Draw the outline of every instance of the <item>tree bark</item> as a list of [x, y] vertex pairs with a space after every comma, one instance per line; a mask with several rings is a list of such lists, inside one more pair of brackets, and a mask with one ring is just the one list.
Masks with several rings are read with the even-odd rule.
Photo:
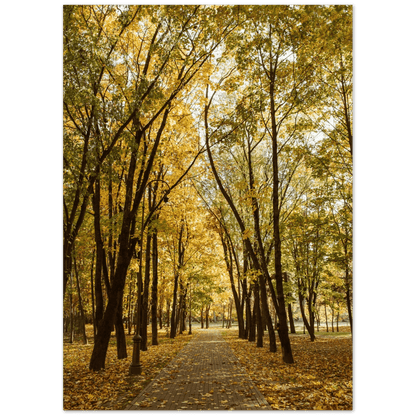
[[[301, 313], [304, 324], [304, 328], [306, 327], [307, 330], [310, 336], [311, 341], [315, 341], [314, 327], [313, 316], [310, 316], [310, 321], [309, 323], [305, 313], [304, 306], [304, 297], [301, 292], [301, 288], [300, 283], [298, 283], [299, 285], [299, 291], [298, 289], [299, 295], [299, 300]], [[309, 312], [311, 312], [311, 308], [309, 306]], [[298, 281], [299, 282], [299, 278]]]
[[158, 298], [157, 300], [158, 292], [158, 240], [158, 236], [156, 228], [153, 233], [152, 244], [152, 270], [153, 274], [152, 283], [152, 294], [151, 305], [152, 327], [152, 345], [158, 345], [158, 337], [157, 318]]
[[149, 230], [146, 237], [145, 260], [145, 267], [144, 278], [143, 293], [141, 309], [141, 322], [142, 329], [141, 338], [141, 351], [147, 351], [147, 335], [148, 313], [148, 306], [149, 292], [150, 280], [151, 258], [151, 241], [152, 237]]
[[91, 278], [90, 276], [91, 284], [91, 290], [92, 310], [93, 332], [94, 336], [94, 341], [96, 336], [97, 330], [96, 320], [95, 313], [95, 304], [94, 297], [95, 299], [94, 292], [94, 265], [95, 249], [94, 249], [92, 254], [91, 263]]
[[74, 340], [74, 336], [73, 309], [73, 305], [72, 286], [72, 272], [71, 270], [70, 283], [70, 297], [69, 295], [70, 301], [70, 330], [69, 343], [71, 343], [72, 344]]
[[242, 306], [240, 302], [240, 298], [236, 290], [233, 272], [233, 260], [231, 244], [233, 244], [229, 240], [227, 241], [224, 239], [226, 238], [221, 232], [220, 236], [223, 248], [224, 257], [229, 275], [232, 292], [236, 309], [239, 331], [239, 338], [244, 338], [244, 322], [243, 311]]
[[166, 325], [168, 329], [170, 325], [170, 301], [168, 298], [166, 301]]
[[294, 361], [292, 353], [288, 330], [284, 297], [281, 255], [280, 220], [279, 193], [279, 175], [278, 152], [277, 140], [278, 134], [278, 127], [276, 123], [275, 92], [276, 65], [272, 67], [272, 61], [270, 61], [270, 108], [272, 125], [271, 134], [272, 145], [273, 185], [272, 198], [273, 204], [273, 233], [275, 245], [275, 272], [279, 322], [279, 328], [278, 332], [282, 348], [283, 361], [286, 363], [293, 363]]
[[178, 319], [176, 315], [177, 312], [176, 309], [178, 285], [180, 269], [183, 263], [184, 248], [182, 241], [184, 229], [184, 223], [182, 220], [179, 234], [178, 245], [178, 263], [177, 267], [175, 271], [174, 284], [173, 301], [172, 305], [171, 324], [170, 338], [174, 338], [176, 336], [177, 322]]
[[[290, 327], [290, 331], [292, 334], [296, 334], [296, 333], [293, 316], [291, 305], [291, 303], [288, 303], [288, 312]], [[288, 274], [289, 273], [285, 272], [283, 274], [284, 281], [287, 283], [289, 283]], [[289, 293], [288, 296], [291, 297], [293, 293]]]
[[127, 321], [128, 335], [132, 334], [131, 333], [132, 323], [132, 281], [132, 275], [131, 278], [129, 282], [129, 287], [128, 306], [128, 323]]
[[327, 308], [325, 303], [324, 306], [325, 317], [326, 325], [326, 332], [329, 332], [328, 322], [327, 313]]
[[174, 284], [173, 299], [172, 304], [171, 323], [170, 338], [175, 338], [176, 332], [176, 318], [175, 320], [176, 306], [177, 292], [178, 286], [179, 272], [177, 269], [175, 272], [174, 280]]
[[348, 266], [346, 269], [345, 285], [346, 287], [346, 300], [348, 313], [351, 331], [351, 336], [353, 336], [353, 317], [352, 312], [351, 297], [350, 288], [349, 275]]
[[[208, 112], [213, 96], [212, 96], [208, 104], [205, 105], [204, 118], [206, 142], [207, 151], [212, 171], [222, 194], [230, 207], [238, 223], [243, 236], [245, 235], [246, 229], [245, 225], [230, 196], [225, 189], [220, 179], [213, 161], [212, 155], [209, 144]], [[253, 262], [254, 269], [261, 271], [262, 269], [249, 238], [247, 236], [244, 240], [245, 246]], [[260, 286], [262, 301], [267, 302], [267, 293], [263, 273], [260, 273]], [[274, 331], [269, 331], [269, 336], [270, 352], [276, 352], [276, 340]], [[269, 327], [272, 327], [270, 314], [267, 307], [266, 319]], [[208, 99], [208, 87], [207, 85], [206, 96]], [[284, 310], [284, 303], [283, 308]]]
[[103, 319], [99, 322], [96, 340], [90, 362], [90, 369], [96, 371], [105, 368], [105, 360], [115, 316], [114, 316], [118, 306], [122, 299], [124, 286], [124, 281], [130, 261], [129, 254], [127, 253], [123, 255], [123, 251], [121, 249], [118, 261], [118, 266], [116, 270], [115, 279], [109, 294], [107, 306], [105, 310]]
[[117, 309], [115, 321], [116, 342], [117, 344], [117, 358], [122, 359], [127, 358], [127, 353], [125, 333], [123, 323], [123, 305], [122, 301], [123, 299], [121, 296]]
[[255, 297], [254, 306], [256, 316], [257, 342], [256, 346], [259, 347], [263, 347], [263, 332], [262, 321], [260, 304], [259, 287], [258, 282], [255, 283], [254, 293]]
[[209, 315], [210, 305], [208, 305], [207, 307], [206, 305], [205, 311], [206, 325], [206, 329], [210, 328], [209, 327]]
[[256, 310], [257, 312], [256, 300], [256, 296], [255, 296], [253, 287], [251, 285], [250, 292], [251, 294], [253, 291], [254, 297], [254, 301], [253, 306], [252, 313], [250, 313], [250, 325], [249, 338], [249, 342], [254, 342], [256, 339], [256, 329], [257, 315]]
[[97, 178], [95, 186], [95, 191], [93, 195], [94, 223], [96, 250], [95, 284], [96, 314], [96, 324], [97, 329], [103, 316], [104, 310], [104, 305], [102, 289], [102, 272], [103, 256], [102, 243], [100, 223], [100, 180]]
[[74, 259], [74, 267], [76, 279], [77, 288], [79, 305], [80, 312], [81, 318], [80, 327], [81, 325], [81, 333], [83, 337], [83, 344], [88, 344], [88, 342], [85, 329], [85, 319], [83, 307], [79, 280], [78, 270], [76, 260], [75, 247], [73, 251]]

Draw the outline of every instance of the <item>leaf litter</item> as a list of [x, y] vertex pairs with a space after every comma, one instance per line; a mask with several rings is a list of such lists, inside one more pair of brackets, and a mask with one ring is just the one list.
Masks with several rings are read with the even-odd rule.
[[268, 341], [265, 336], [263, 348], [257, 348], [255, 342], [239, 339], [237, 330], [228, 330], [222, 334], [233, 351], [256, 385], [274, 410], [352, 410], [352, 342], [351, 337], [319, 337], [312, 343], [308, 337], [300, 335], [290, 335], [295, 364], [284, 364], [280, 352], [274, 353], [269, 352]]
[[[116, 341], [114, 333], [111, 337], [106, 360], [105, 369], [95, 372], [89, 370], [89, 363], [94, 343], [84, 345], [79, 341], [72, 344], [64, 343], [63, 349], [64, 353], [63, 384], [63, 410], [119, 410], [124, 409], [125, 405], [138, 395], [194, 336], [185, 334], [180, 335], [173, 339], [168, 338], [161, 332], [158, 346], [148, 345], [148, 350], [139, 354], [142, 367], [142, 374], [137, 376], [129, 376], [129, 370], [132, 354], [132, 341], [133, 335], [126, 335], [127, 351], [128, 358], [119, 360], [117, 356]], [[93, 339], [91, 330], [87, 325], [89, 339]]]

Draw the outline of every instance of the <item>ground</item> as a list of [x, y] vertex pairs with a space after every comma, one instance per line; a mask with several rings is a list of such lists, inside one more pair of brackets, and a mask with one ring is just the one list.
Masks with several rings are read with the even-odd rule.
[[277, 353], [268, 353], [268, 346], [267, 337], [264, 338], [264, 348], [257, 348], [255, 343], [249, 343], [245, 340], [238, 339], [238, 334], [237, 330], [228, 331], [224, 336], [241, 363], [246, 369], [256, 385], [273, 409], [286, 410], [352, 410], [352, 342], [348, 327], [343, 327], [339, 333], [325, 332], [317, 333], [317, 339], [311, 343], [309, 336], [301, 334], [295, 335], [290, 335], [291, 345], [295, 363], [290, 365], [283, 363], [279, 347]]
[[[89, 362], [94, 344], [83, 345], [78, 338], [74, 344], [64, 343], [64, 406], [64, 410], [116, 410], [123, 409], [127, 403], [139, 394], [143, 389], [176, 355], [192, 337], [192, 335], [181, 335], [172, 340], [166, 336], [166, 330], [162, 329], [159, 334], [159, 346], [148, 345], [148, 351], [141, 353], [142, 375], [133, 377], [128, 375], [132, 357], [133, 335], [126, 335], [128, 359], [117, 360], [116, 340], [113, 332], [107, 353], [106, 368], [98, 372], [89, 371]], [[90, 342], [92, 339], [92, 326], [87, 326]]]
[[[302, 335], [291, 335], [291, 341], [295, 363], [291, 365], [283, 364], [281, 354], [268, 352], [267, 337], [263, 348], [257, 348], [255, 344], [239, 339], [237, 329], [223, 329], [217, 327], [237, 358], [242, 367], [247, 371], [254, 383], [273, 409], [309, 410], [313, 409], [352, 410], [352, 343], [349, 328], [342, 327], [342, 333], [318, 333], [316, 342], [310, 342], [309, 337]], [[112, 336], [107, 356], [106, 369], [96, 372], [89, 371], [88, 367], [93, 345], [84, 345], [78, 340], [72, 344], [64, 343], [64, 410], [71, 410], [115, 410], [124, 409], [141, 392], [193, 337], [192, 335], [180, 335], [171, 341], [164, 328], [159, 334], [159, 346], [148, 346], [148, 351], [141, 353], [142, 375], [133, 377], [128, 375], [132, 351], [132, 336], [127, 336], [127, 350], [129, 358], [122, 360], [116, 358], [115, 336]], [[195, 328], [192, 332], [197, 333], [205, 330]], [[91, 328], [87, 328], [91, 336]]]

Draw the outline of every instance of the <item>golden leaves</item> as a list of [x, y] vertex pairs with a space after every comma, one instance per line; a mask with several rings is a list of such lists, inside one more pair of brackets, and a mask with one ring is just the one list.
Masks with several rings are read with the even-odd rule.
[[[135, 397], [184, 346], [191, 339], [193, 335], [181, 335], [173, 339], [167, 338], [159, 332], [159, 346], [148, 345], [148, 351], [141, 353], [142, 374], [139, 376], [129, 377], [129, 370], [132, 354], [132, 335], [126, 335], [128, 359], [117, 360], [117, 353], [115, 335], [111, 337], [106, 360], [106, 369], [98, 372], [89, 371], [89, 362], [94, 344], [85, 345], [79, 344], [64, 344], [64, 401], [63, 410], [116, 410], [123, 409], [129, 400]], [[92, 339], [91, 325], [87, 325], [90, 334]]]
[[255, 344], [237, 338], [237, 331], [224, 333], [224, 337], [230, 345], [234, 353], [238, 358], [274, 410], [352, 410], [352, 345], [351, 338], [338, 338], [327, 337], [323, 339], [319, 338], [314, 342], [310, 342], [308, 338], [301, 335], [291, 335], [291, 342], [295, 363], [290, 365], [283, 364], [280, 352], [273, 354], [269, 352], [266, 338], [264, 348], [257, 348]]
[[244, 230], [244, 232], [242, 236], [243, 240], [248, 239], [253, 235], [253, 231], [250, 229], [248, 228]]

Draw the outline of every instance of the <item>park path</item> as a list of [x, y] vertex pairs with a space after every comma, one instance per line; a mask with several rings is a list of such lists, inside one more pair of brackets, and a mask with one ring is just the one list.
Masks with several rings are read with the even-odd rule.
[[218, 330], [210, 329], [199, 332], [138, 396], [127, 406], [125, 410], [265, 410], [272, 410], [262, 394], [258, 390]]

